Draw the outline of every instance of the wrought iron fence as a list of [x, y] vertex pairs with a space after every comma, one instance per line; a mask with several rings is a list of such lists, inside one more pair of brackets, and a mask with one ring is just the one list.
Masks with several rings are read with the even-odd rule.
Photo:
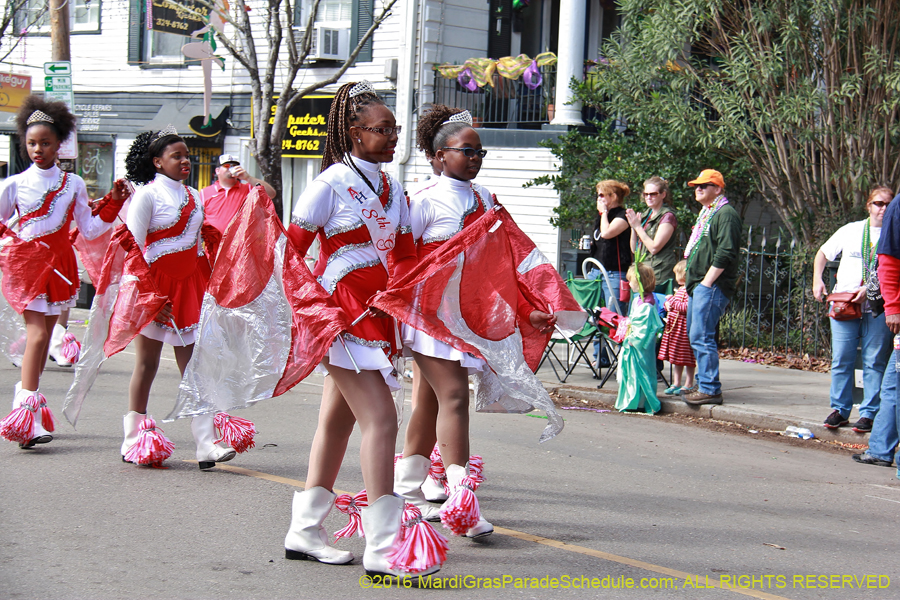
[[[734, 346], [824, 358], [831, 358], [830, 327], [824, 303], [816, 301], [812, 294], [812, 260], [798, 248], [795, 240], [786, 243], [780, 235], [774, 240], [768, 239], [764, 228], [760, 237], [755, 240], [752, 226], [748, 233], [746, 246], [741, 249], [741, 272], [736, 293], [719, 324], [719, 342], [724, 346]], [[832, 288], [833, 268], [826, 271], [826, 284]]]
[[543, 82], [532, 91], [521, 79], [511, 80], [494, 73], [492, 86], [488, 85], [471, 91], [461, 85], [457, 79], [446, 79], [435, 73], [435, 102], [468, 110], [482, 126], [496, 128], [539, 129], [541, 124], [549, 122], [553, 116], [553, 107], [556, 84], [556, 64], [540, 67]]

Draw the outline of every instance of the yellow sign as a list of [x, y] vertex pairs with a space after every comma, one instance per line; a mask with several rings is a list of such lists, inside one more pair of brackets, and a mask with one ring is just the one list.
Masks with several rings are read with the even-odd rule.
[[[324, 154], [325, 141], [327, 137], [327, 119], [333, 96], [323, 96], [318, 95], [303, 97], [296, 103], [287, 118], [282, 144], [281, 157], [310, 158], [321, 158]], [[269, 123], [273, 124], [276, 107], [272, 106]], [[251, 136], [255, 135], [252, 129], [253, 124], [251, 121]]]
[[31, 76], [6, 73], [0, 73], [0, 112], [17, 112], [26, 98], [31, 94]]

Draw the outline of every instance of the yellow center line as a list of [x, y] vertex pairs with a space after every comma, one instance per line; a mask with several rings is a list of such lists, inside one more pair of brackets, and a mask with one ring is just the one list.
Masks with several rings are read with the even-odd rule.
[[[764, 600], [789, 600], [784, 597], [752, 589], [723, 585], [707, 576], [697, 575], [622, 556], [514, 530], [495, 526], [494, 533], [566, 551], [573, 552], [640, 569], [685, 580], [698, 589], [717, 588]], [[239, 474], [300, 488], [305, 488], [305, 481], [282, 477], [240, 467], [217, 463], [216, 468]], [[336, 494], [352, 493], [334, 488]], [[194, 463], [198, 461], [183, 461]]]

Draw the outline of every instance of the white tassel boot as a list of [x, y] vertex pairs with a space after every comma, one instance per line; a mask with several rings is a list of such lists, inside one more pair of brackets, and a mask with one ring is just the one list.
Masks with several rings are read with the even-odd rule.
[[302, 492], [295, 491], [292, 506], [292, 517], [290, 527], [285, 539], [285, 558], [295, 560], [315, 560], [323, 563], [340, 565], [350, 563], [354, 557], [350, 552], [338, 550], [329, 544], [329, 536], [323, 525], [324, 521], [335, 504], [336, 495], [324, 488], [317, 486]]
[[225, 448], [218, 446], [214, 443], [215, 438], [214, 415], [200, 415], [192, 418], [191, 425], [193, 436], [197, 446], [196, 455], [200, 469], [208, 469], [214, 467], [216, 463], [229, 461], [236, 456], [236, 451], [232, 448]]
[[135, 411], [129, 411], [123, 418], [124, 439], [121, 448], [121, 453], [123, 462], [129, 462], [125, 460], [125, 455], [138, 440], [139, 426], [146, 416], [146, 414], [142, 414]]
[[[33, 428], [34, 437], [25, 442], [20, 442], [19, 447], [23, 449], [29, 449], [38, 444], [44, 444], [52, 441], [53, 436], [41, 426], [40, 411], [34, 415]], [[13, 410], [18, 409], [25, 400], [38, 392], [27, 390], [22, 388], [22, 383], [20, 380], [15, 386], [15, 390], [14, 399], [12, 405]]]
[[435, 481], [432, 477], [428, 476], [425, 480], [421, 487], [422, 488], [422, 492], [426, 500], [430, 502], [443, 502], [447, 500], [448, 496], [443, 486]]
[[67, 331], [67, 329], [58, 323], [54, 325], [49, 346], [48, 355], [50, 359], [57, 363], [58, 366], [65, 367], [71, 367], [73, 363], [66, 358], [62, 352], [62, 347], [63, 339]]
[[366, 546], [363, 558], [363, 565], [368, 577], [387, 577], [411, 578], [416, 581], [419, 576], [427, 576], [440, 570], [440, 564], [420, 572], [410, 573], [391, 569], [389, 565], [389, 557], [395, 548], [400, 531], [405, 502], [402, 498], [395, 495], [385, 495], [361, 510], [361, 517], [365, 534]]
[[[481, 513], [480, 508], [475, 497], [475, 491], [463, 480], [469, 478], [469, 463], [464, 466], [456, 465], [450, 465], [446, 470], [450, 492], [450, 497], [443, 508], [451, 508], [451, 503], [454, 503], [454, 496], [471, 490], [471, 501], [475, 506], [471, 508], [477, 511], [477, 522], [464, 532], [463, 536], [472, 539], [484, 537], [493, 533], [493, 528], [492, 524], [485, 520]], [[463, 510], [467, 510], [469, 507], [459, 507]]]
[[394, 471], [394, 492], [403, 499], [419, 508], [425, 520], [435, 522], [440, 520], [439, 509], [430, 504], [425, 498], [422, 489], [424, 482], [429, 479], [428, 474], [431, 464], [431, 459], [421, 455], [414, 455], [398, 459], [395, 464]]

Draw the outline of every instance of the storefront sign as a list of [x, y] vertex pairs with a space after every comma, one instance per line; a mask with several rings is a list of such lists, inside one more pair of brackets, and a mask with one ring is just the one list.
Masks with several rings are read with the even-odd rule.
[[148, 17], [148, 28], [157, 31], [171, 33], [184, 36], [188, 36], [195, 31], [203, 28], [206, 24], [205, 20], [209, 14], [209, 8], [193, 0], [152, 0], [151, 13]]
[[17, 112], [25, 98], [31, 94], [31, 76], [8, 73], [0, 73], [0, 112]]
[[100, 131], [101, 121], [102, 117], [115, 117], [119, 115], [113, 112], [113, 106], [109, 104], [76, 104], [74, 114], [78, 117], [77, 121], [78, 131], [85, 132], [93, 132]]
[[[300, 158], [321, 158], [324, 154], [325, 141], [327, 137], [327, 119], [333, 96], [317, 96], [302, 97], [296, 104], [287, 118], [282, 145], [281, 157]], [[276, 107], [273, 106], [269, 123], [273, 124]]]

